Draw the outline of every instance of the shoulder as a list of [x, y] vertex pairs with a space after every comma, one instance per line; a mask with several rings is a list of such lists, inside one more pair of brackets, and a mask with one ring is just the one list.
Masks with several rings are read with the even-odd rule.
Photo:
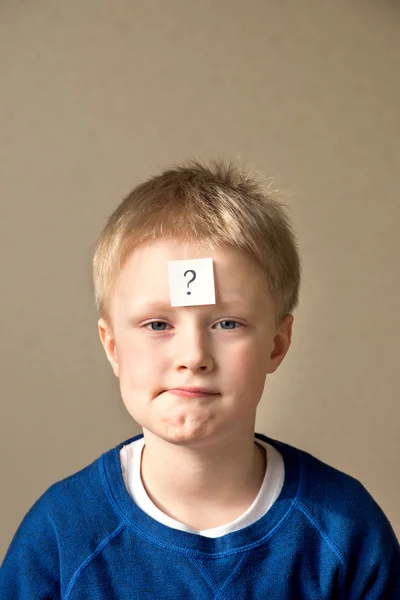
[[88, 532], [95, 531], [98, 536], [106, 535], [112, 527], [117, 527], [119, 520], [109, 499], [103, 468], [103, 460], [105, 455], [109, 455], [116, 452], [115, 448], [103, 453], [91, 463], [74, 473], [52, 484], [42, 495], [30, 510], [41, 514], [45, 513], [51, 520], [54, 527], [58, 532], [62, 532], [62, 537], [68, 539], [71, 544], [74, 539], [79, 540], [80, 536], [87, 536]]
[[334, 549], [341, 561], [346, 562], [350, 554], [370, 550], [372, 546], [382, 552], [386, 550], [400, 553], [399, 546], [390, 522], [381, 507], [359, 479], [336, 468], [306, 451], [280, 441], [261, 435], [262, 439], [274, 446], [282, 455], [285, 466], [285, 476], [296, 480], [296, 492], [293, 498], [293, 510], [300, 516], [324, 538], [327, 545]]
[[52, 484], [46, 489], [42, 493], [32, 505], [25, 515], [21, 523], [20, 528], [28, 529], [32, 527], [43, 529], [58, 528], [63, 525], [67, 526], [71, 521], [72, 514], [77, 517], [83, 512], [87, 512], [85, 507], [95, 504], [94, 500], [98, 500], [101, 495], [101, 488], [99, 468], [101, 457], [99, 457], [90, 464], [76, 472]]
[[341, 575], [343, 583], [349, 590], [351, 598], [359, 598], [371, 593], [372, 598], [398, 598], [400, 591], [400, 545], [391, 524], [381, 507], [362, 483], [357, 479], [327, 464], [306, 452], [300, 451], [302, 467], [302, 493], [297, 507], [320, 534], [325, 546], [335, 553], [341, 564]]
[[[279, 442], [277, 447], [289, 456], [297, 455], [300, 469], [299, 489], [294, 508], [310, 526], [320, 538], [328, 552], [333, 552], [341, 563], [344, 572], [351, 572], [355, 575], [358, 570], [363, 571], [365, 577], [374, 571], [378, 578], [378, 572], [382, 578], [390, 578], [392, 573], [400, 573], [400, 547], [390, 522], [381, 507], [360, 480], [330, 465], [307, 452]], [[291, 452], [286, 453], [284, 448], [290, 448]], [[398, 578], [395, 585], [400, 585]]]
[[[45, 597], [53, 587], [59, 585], [60, 580], [69, 581], [94, 549], [121, 529], [120, 519], [114, 510], [106, 492], [102, 470], [103, 456], [117, 451], [117, 447], [103, 454], [91, 463], [73, 474], [52, 484], [33, 504], [22, 520], [10, 544], [1, 568], [0, 584], [8, 585], [12, 589], [18, 590], [23, 578], [29, 577], [35, 584], [31, 597]], [[16, 590], [15, 597], [19, 597]]]
[[[336, 519], [363, 519], [367, 522], [372, 514], [380, 515], [381, 510], [365, 486], [356, 478], [323, 461], [306, 451], [284, 442], [261, 435], [260, 437], [273, 446], [282, 456], [285, 468], [285, 477], [295, 480], [296, 495], [295, 504], [306, 509], [318, 519], [331, 515]], [[360, 504], [364, 512], [360, 513]]]
[[[118, 527], [120, 516], [113, 501], [113, 487], [118, 485], [124, 487], [119, 456], [121, 448], [143, 436], [139, 434], [118, 444], [114, 447], [105, 451], [89, 464], [76, 472], [54, 483], [41, 495], [28, 512], [23, 521], [51, 521], [56, 531], [70, 532], [69, 538], [78, 535], [81, 527], [85, 530], [86, 534], [93, 530], [102, 536], [102, 523], [107, 531], [113, 526]], [[105, 464], [109, 465], [108, 476], [106, 472]], [[113, 478], [111, 483], [109, 477]]]
[[375, 526], [379, 529], [387, 524], [387, 518], [379, 505], [361, 481], [353, 476], [338, 469], [303, 450], [298, 450], [301, 467], [301, 490], [299, 500], [299, 508], [320, 522], [324, 522], [329, 529], [335, 530], [338, 524], [348, 532], [356, 532], [366, 527], [370, 528]]

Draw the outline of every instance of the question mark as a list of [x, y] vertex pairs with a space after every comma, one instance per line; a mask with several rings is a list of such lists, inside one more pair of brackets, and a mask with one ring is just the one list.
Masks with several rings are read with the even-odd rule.
[[[196, 274], [194, 270], [187, 270], [184, 274], [184, 278], [188, 272], [193, 274], [193, 278], [189, 280], [188, 284], [187, 282], [187, 287], [189, 287], [190, 283], [192, 283], [196, 278]], [[187, 295], [189, 295], [192, 293], [189, 291], [188, 290]]]

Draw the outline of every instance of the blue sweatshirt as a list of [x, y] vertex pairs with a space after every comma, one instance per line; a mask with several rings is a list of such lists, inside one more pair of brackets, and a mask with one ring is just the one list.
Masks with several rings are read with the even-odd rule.
[[129, 439], [103, 454], [90, 465], [50, 487], [29, 510], [14, 536], [0, 570], [0, 600], [7, 600], [243, 600], [400, 600], [400, 547], [387, 517], [360, 482], [299, 449], [257, 433], [255, 438], [273, 447], [283, 459], [284, 479], [278, 495], [266, 513], [246, 527], [218, 537], [208, 537], [168, 526], [147, 514], [133, 501], [125, 483], [121, 467], [120, 452], [124, 446], [142, 438], [142, 434]]

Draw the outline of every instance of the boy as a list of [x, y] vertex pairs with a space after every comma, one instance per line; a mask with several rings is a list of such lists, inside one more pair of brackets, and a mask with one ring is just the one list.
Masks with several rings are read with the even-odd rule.
[[400, 549], [390, 523], [360, 482], [298, 449], [255, 432], [255, 417], [267, 374], [277, 371], [291, 344], [293, 312], [298, 303], [301, 269], [295, 239], [282, 205], [265, 193], [251, 175], [220, 163], [208, 167], [193, 163], [164, 172], [137, 187], [113, 213], [99, 240], [94, 257], [94, 279], [101, 342], [120, 385], [122, 399], [130, 415], [143, 427], [143, 433], [123, 442], [79, 472], [51, 486], [27, 513], [12, 542], [0, 572], [1, 600], [61, 599], [66, 600], [119, 599], [319, 600], [326, 599], [371, 600], [400, 598]]

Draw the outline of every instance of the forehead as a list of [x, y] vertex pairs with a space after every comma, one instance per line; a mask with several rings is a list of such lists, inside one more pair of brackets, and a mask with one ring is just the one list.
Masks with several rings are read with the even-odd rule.
[[262, 303], [265, 311], [265, 304], [270, 298], [266, 277], [260, 265], [253, 259], [244, 253], [233, 248], [224, 248], [211, 250], [202, 245], [182, 242], [163, 240], [159, 240], [153, 243], [134, 250], [129, 257], [117, 278], [114, 290], [114, 298], [117, 302], [144, 303], [170, 303], [170, 298], [168, 274], [168, 261], [174, 261], [205, 258], [212, 258], [213, 264], [216, 304], [238, 303], [245, 302]]

